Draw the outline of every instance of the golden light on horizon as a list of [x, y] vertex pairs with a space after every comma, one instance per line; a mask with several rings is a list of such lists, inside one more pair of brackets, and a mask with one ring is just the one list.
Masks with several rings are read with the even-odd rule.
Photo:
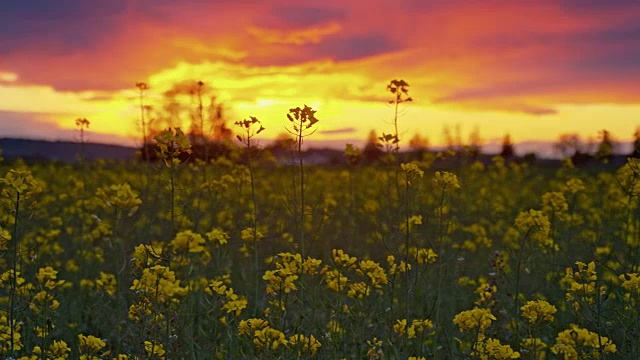
[[[402, 105], [399, 126], [405, 140], [417, 132], [428, 137], [433, 145], [443, 144], [442, 129], [460, 127], [464, 137], [477, 128], [485, 141], [494, 141], [509, 133], [514, 141], [554, 140], [564, 133], [577, 132], [584, 138], [594, 136], [605, 127], [620, 140], [630, 140], [640, 119], [640, 108], [636, 103], [640, 77], [635, 60], [640, 46], [626, 38], [616, 39], [627, 23], [640, 22], [640, 9], [620, 7], [581, 8], [548, 0], [527, 4], [504, 2], [482, 4], [462, 3], [433, 5], [372, 3], [361, 1], [338, 3], [331, 0], [313, 7], [276, 0], [271, 3], [198, 3], [188, 7], [167, 4], [157, 10], [166, 14], [159, 17], [153, 12], [141, 14], [132, 6], [123, 14], [111, 14], [115, 22], [86, 28], [87, 41], [48, 43], [25, 33], [21, 39], [29, 46], [8, 48], [0, 59], [0, 121], [9, 122], [23, 134], [45, 137], [52, 127], [59, 129], [56, 136], [74, 128], [74, 118], [89, 118], [92, 131], [107, 141], [121, 142], [137, 138], [139, 114], [138, 93], [133, 84], [142, 81], [150, 86], [144, 97], [146, 104], [160, 109], [164, 93], [178, 83], [203, 81], [229, 110], [230, 122], [257, 115], [269, 129], [260, 135], [275, 139], [284, 128], [288, 109], [306, 104], [317, 110], [320, 123], [314, 139], [332, 141], [365, 139], [373, 128], [379, 133], [390, 131], [392, 111], [386, 104], [391, 95], [384, 90], [391, 79], [405, 79], [414, 102]], [[64, 35], [66, 24], [55, 24]], [[26, 119], [22, 128], [15, 119]], [[78, 22], [87, 17], [77, 14]], [[477, 16], [480, 8], [486, 16]]]

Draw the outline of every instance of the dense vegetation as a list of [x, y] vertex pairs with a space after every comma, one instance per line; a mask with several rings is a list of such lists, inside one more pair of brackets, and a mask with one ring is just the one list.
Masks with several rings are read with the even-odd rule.
[[636, 359], [640, 353], [640, 276], [640, 208], [640, 161], [632, 158], [623, 168], [596, 171], [573, 168], [569, 162], [559, 169], [541, 169], [496, 158], [490, 166], [477, 162], [450, 172], [433, 168], [434, 157], [427, 153], [421, 161], [403, 163], [394, 157], [393, 137], [382, 166], [359, 166], [360, 151], [350, 146], [344, 152], [350, 166], [328, 167], [306, 165], [293, 149], [291, 163], [256, 161], [258, 155], [251, 142], [255, 122], [238, 123], [248, 131], [238, 139], [247, 147], [236, 155], [244, 164], [221, 160], [211, 163], [179, 161], [191, 144], [180, 131], [164, 131], [156, 138], [162, 163], [84, 162], [73, 164], [1, 163], [0, 262], [0, 351], [2, 358], [31, 359], [162, 359], [291, 358], [406, 359], [410, 358], [543, 359]]

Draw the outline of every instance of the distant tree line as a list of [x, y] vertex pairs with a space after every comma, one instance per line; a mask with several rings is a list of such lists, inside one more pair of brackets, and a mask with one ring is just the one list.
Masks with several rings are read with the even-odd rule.
[[[152, 138], [163, 129], [188, 124], [186, 133], [192, 145], [191, 154], [182, 155], [184, 161], [199, 159], [206, 162], [222, 157], [231, 158], [235, 149], [233, 132], [228, 125], [232, 116], [227, 108], [220, 100], [212, 87], [201, 81], [184, 81], [175, 84], [168, 90], [164, 92], [158, 106], [154, 107], [146, 103], [146, 93], [149, 88], [146, 83], [137, 83], [136, 87], [139, 91], [140, 117], [138, 121], [141, 143], [139, 150], [141, 161], [158, 161], [157, 153], [158, 147]], [[596, 162], [608, 163], [616, 151], [616, 143], [609, 131], [603, 129], [599, 134], [597, 142], [592, 139], [585, 141], [577, 134], [562, 134], [554, 146], [554, 150], [561, 158], [570, 158], [576, 166]], [[467, 143], [463, 142], [459, 123], [453, 128], [445, 127], [442, 134], [446, 151], [459, 161], [475, 161], [482, 155], [482, 141], [479, 128], [475, 127], [470, 134]], [[399, 155], [399, 146], [400, 138], [396, 128], [395, 133], [378, 136], [375, 130], [371, 130], [361, 152], [359, 163], [372, 164], [380, 162], [385, 153], [383, 143], [386, 135], [392, 149]], [[408, 149], [403, 149], [403, 159], [419, 159], [430, 151], [430, 143], [428, 138], [417, 132], [408, 142]], [[284, 133], [262, 149], [276, 157], [284, 157], [291, 151], [291, 147], [295, 142], [288, 133]], [[408, 96], [408, 84], [400, 80], [393, 80], [387, 88], [396, 98], [388, 103], [395, 105], [396, 111], [394, 123], [397, 128], [397, 107], [400, 103], [413, 100]], [[506, 134], [503, 139], [499, 155], [506, 159], [516, 159], [528, 162], [536, 161], [536, 153], [528, 153], [518, 157], [510, 135]], [[634, 134], [635, 140], [631, 157], [640, 157], [640, 127]]]

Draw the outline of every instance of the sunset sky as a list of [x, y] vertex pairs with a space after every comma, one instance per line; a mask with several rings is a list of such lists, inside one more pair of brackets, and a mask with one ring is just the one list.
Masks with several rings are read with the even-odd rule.
[[392, 97], [385, 89], [391, 79], [403, 79], [410, 84], [409, 93], [415, 101], [402, 105], [399, 127], [405, 141], [418, 131], [435, 145], [442, 143], [443, 128], [460, 126], [464, 140], [477, 127], [485, 142], [499, 141], [509, 132], [514, 142], [557, 139], [561, 134], [575, 132], [586, 138], [597, 138], [599, 130], [607, 129], [619, 140], [629, 141], [640, 122], [640, 2], [636, 0], [498, 0], [476, 1], [440, 0], [325, 0], [321, 1], [195, 0], [120, 0], [98, 1], [76, 0], [25, 0], [0, 2], [0, 137], [74, 139], [75, 118], [89, 118], [91, 141], [135, 145], [139, 112], [135, 82], [149, 83], [148, 103], [157, 107], [163, 93], [178, 82], [200, 80], [213, 87], [231, 111], [231, 122], [256, 115], [268, 129], [259, 135], [271, 139], [284, 131], [288, 109], [306, 104], [316, 109], [320, 124], [314, 140], [345, 142], [364, 140], [371, 129], [391, 133], [393, 111], [386, 102]]

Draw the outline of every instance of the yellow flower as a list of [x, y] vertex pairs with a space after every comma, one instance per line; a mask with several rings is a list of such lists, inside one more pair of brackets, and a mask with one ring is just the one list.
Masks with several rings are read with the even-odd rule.
[[373, 340], [369, 340], [368, 339], [367, 344], [369, 347], [368, 352], [367, 350], [367, 355], [370, 360], [375, 360], [382, 359], [384, 358], [384, 354], [382, 348], [382, 346], [383, 342], [374, 337]]
[[[567, 301], [571, 302], [576, 310], [580, 308], [580, 302], [584, 302], [590, 304], [594, 303], [597, 294], [597, 290], [595, 282], [597, 279], [597, 275], [594, 261], [588, 264], [578, 261], [576, 264], [579, 270], [574, 272], [573, 268], [566, 268], [566, 273], [561, 283], [566, 290], [566, 297]], [[600, 291], [602, 291], [606, 288], [604, 287], [600, 287]]]
[[204, 238], [199, 234], [195, 233], [190, 230], [179, 232], [171, 242], [173, 249], [174, 253], [180, 252], [187, 253], [199, 253], [205, 250], [203, 246], [205, 242]]
[[205, 234], [209, 241], [210, 241], [217, 245], [223, 245], [227, 244], [229, 239], [229, 235], [225, 232], [222, 230], [218, 228], [214, 228], [209, 232]]
[[9, 325], [9, 321], [6, 315], [0, 315], [0, 353], [4, 354], [8, 353], [10, 345], [11, 339], [11, 327], [13, 327], [13, 338], [14, 346], [15, 350], [21, 350], [23, 346], [21, 338], [21, 324], [14, 320], [12, 326]]
[[549, 219], [542, 211], [534, 210], [530, 210], [527, 212], [522, 212], [516, 217], [515, 226], [519, 231], [532, 239], [545, 251], [548, 249], [558, 250], [558, 247], [550, 237], [551, 225]]
[[10, 233], [6, 230], [1, 227], [0, 228], [0, 251], [6, 250], [8, 248], [8, 244], [11, 239], [12, 238]]
[[57, 275], [58, 272], [48, 265], [47, 267], [39, 269], [36, 275], [38, 282], [44, 285], [44, 287], [51, 290], [65, 283], [64, 279], [56, 281]]
[[183, 152], [190, 153], [191, 145], [189, 140], [182, 130], [178, 127], [174, 128], [169, 128], [162, 131], [154, 137], [158, 145], [160, 150], [158, 155], [165, 160], [165, 164], [169, 165], [168, 160], [175, 158]]
[[407, 178], [408, 180], [412, 175], [416, 175], [421, 178], [422, 178], [424, 174], [424, 171], [420, 169], [417, 163], [413, 162], [409, 163], [402, 163], [401, 166], [402, 171], [404, 171]]
[[456, 175], [452, 173], [444, 171], [437, 171], [433, 180], [434, 184], [441, 187], [445, 189], [459, 189], [460, 185], [458, 179]]
[[[40, 184], [32, 175], [30, 171], [22, 170], [17, 170], [11, 169], [5, 176], [5, 178], [0, 178], [0, 182], [5, 184], [14, 191], [20, 195], [21, 199], [26, 199], [42, 191], [42, 188]], [[14, 197], [7, 189], [3, 189], [2, 193], [5, 197], [14, 199]]]
[[422, 334], [423, 332], [428, 331], [433, 329], [433, 324], [431, 320], [426, 319], [422, 320], [414, 319], [411, 323], [407, 330], [407, 337], [410, 338], [415, 338], [418, 334]]
[[163, 302], [185, 295], [187, 291], [187, 289], [180, 287], [180, 280], [177, 280], [173, 271], [166, 267], [161, 265], [157, 265], [150, 268], [145, 268], [140, 278], [141, 279], [134, 279], [133, 284], [130, 288], [131, 290], [142, 291], [152, 298], [159, 302]]
[[333, 261], [336, 267], [340, 267], [346, 269], [354, 268], [356, 265], [357, 259], [356, 257], [352, 257], [347, 254], [341, 249], [333, 249], [332, 252]]
[[330, 319], [326, 326], [326, 327], [330, 334], [342, 334], [344, 333], [344, 329], [342, 327], [339, 322], [334, 319]]
[[400, 336], [404, 335], [406, 331], [407, 321], [407, 319], [402, 319], [400, 320], [396, 320], [396, 324], [394, 324], [393, 328], [394, 332]]
[[477, 347], [472, 353], [472, 355], [479, 355], [481, 360], [500, 360], [515, 359], [520, 358], [520, 354], [512, 349], [509, 345], [502, 345], [498, 339], [487, 338], [485, 340], [478, 342]]
[[489, 309], [481, 308], [473, 308], [475, 309], [463, 311], [454, 316], [453, 323], [459, 326], [460, 331], [477, 331], [481, 332], [487, 329], [491, 325], [492, 321], [495, 321], [496, 319]]
[[579, 179], [573, 178], [568, 180], [563, 188], [563, 191], [565, 191], [571, 194], [576, 194], [576, 193], [586, 189], [586, 188], [583, 181]]
[[104, 341], [91, 335], [87, 336], [81, 334], [78, 335], [79, 345], [78, 344], [81, 357], [82, 360], [85, 355], [84, 359], [93, 359], [93, 357], [89, 357], [89, 355], [96, 355], [107, 345]]
[[354, 298], [361, 299], [365, 296], [369, 295], [371, 290], [369, 286], [367, 286], [367, 284], [363, 282], [357, 282], [355, 283], [351, 283], [349, 284], [349, 288], [347, 292], [347, 296]]
[[526, 319], [529, 323], [534, 324], [538, 323], [542, 321], [554, 321], [554, 315], [557, 311], [556, 307], [543, 300], [536, 300], [534, 301], [529, 301], [521, 307], [522, 314], [521, 312], [522, 317]]
[[99, 201], [99, 206], [106, 208], [116, 207], [122, 209], [129, 209], [129, 216], [133, 215], [134, 212], [137, 211], [138, 207], [142, 202], [139, 198], [137, 194], [133, 191], [128, 183], [124, 183], [122, 184], [116, 184], [106, 187], [98, 189], [96, 195]]
[[423, 264], [430, 264], [434, 263], [437, 259], [438, 255], [432, 249], [420, 248], [413, 247], [409, 249], [409, 254], [416, 259], [417, 263], [422, 265]]
[[309, 257], [307, 257], [307, 261], [306, 259], [302, 264], [302, 271], [307, 274], [312, 275], [318, 274], [318, 270], [322, 264], [322, 260]]
[[551, 347], [551, 350], [554, 354], [563, 355], [564, 359], [575, 360], [586, 358], [597, 358], [603, 353], [615, 353], [617, 350], [616, 345], [608, 338], [597, 334], [586, 329], [581, 328], [576, 325], [571, 325], [570, 328], [559, 333], [556, 339], [556, 344]]
[[217, 294], [218, 295], [223, 295], [227, 292], [227, 287], [224, 281], [219, 279], [218, 279], [211, 281], [205, 290], [205, 292], [211, 295]]
[[289, 338], [289, 342], [290, 346], [298, 349], [298, 356], [302, 356], [302, 353], [308, 352], [311, 356], [315, 356], [322, 345], [312, 334], [308, 337], [300, 334], [296, 334]]
[[267, 350], [276, 350], [282, 345], [287, 345], [288, 342], [284, 333], [280, 331], [267, 326], [267, 327], [261, 329], [257, 329], [254, 333], [254, 337], [253, 342], [258, 349]]
[[381, 285], [387, 284], [388, 280], [387, 275], [384, 269], [377, 263], [373, 261], [369, 260], [364, 260], [359, 262], [359, 268], [357, 269], [357, 273], [367, 276], [373, 287], [377, 288], [381, 288]]
[[165, 350], [162, 344], [157, 343], [154, 341], [144, 341], [144, 349], [148, 358], [151, 359], [159, 359], [164, 360], [165, 358]]
[[104, 291], [106, 293], [111, 296], [115, 295], [117, 287], [117, 282], [115, 274], [111, 274], [100, 272], [99, 278], [95, 280], [96, 289], [100, 291]]
[[324, 278], [325, 283], [329, 289], [334, 290], [332, 291], [340, 292], [344, 290], [348, 282], [347, 277], [343, 276], [342, 273], [335, 269], [325, 271]]
[[267, 270], [263, 276], [263, 280], [267, 281], [266, 293], [272, 295], [277, 294], [281, 292], [285, 293], [289, 293], [293, 290], [298, 290], [294, 282], [298, 279], [298, 275], [293, 275], [285, 269], [278, 269], [274, 270]]
[[247, 335], [252, 335], [258, 330], [263, 329], [269, 325], [268, 321], [263, 319], [255, 318], [244, 320], [240, 321], [238, 328], [238, 335], [249, 334]]
[[158, 264], [162, 258], [162, 246], [156, 245], [152, 245], [140, 244], [135, 247], [132, 260], [135, 267], [141, 269], [153, 265]]
[[37, 293], [33, 296], [32, 300], [29, 304], [29, 308], [33, 310], [36, 313], [40, 313], [44, 308], [48, 308], [51, 310], [56, 310], [60, 305], [59, 301], [55, 299], [52, 295], [43, 290]]
[[526, 338], [521, 341], [521, 347], [526, 351], [524, 352], [532, 354], [534, 353], [538, 355], [532, 360], [543, 360], [546, 358], [545, 349], [549, 348], [546, 343], [539, 338]]
[[236, 316], [239, 316], [244, 309], [246, 308], [248, 303], [247, 300], [239, 296], [233, 292], [233, 289], [228, 289], [225, 294], [226, 297], [226, 301], [222, 307], [222, 310], [226, 311], [227, 313], [234, 312]]
[[399, 263], [395, 263], [395, 257], [392, 255], [388, 255], [387, 258], [387, 262], [389, 266], [388, 274], [391, 275], [395, 275], [405, 273], [410, 270], [411, 270], [411, 265], [406, 263], [403, 260]]
[[[264, 236], [260, 231], [256, 231], [254, 234], [254, 228], [246, 228], [241, 231], [241, 240], [247, 242], [260, 241]], [[255, 233], [255, 238], [254, 236]]]

